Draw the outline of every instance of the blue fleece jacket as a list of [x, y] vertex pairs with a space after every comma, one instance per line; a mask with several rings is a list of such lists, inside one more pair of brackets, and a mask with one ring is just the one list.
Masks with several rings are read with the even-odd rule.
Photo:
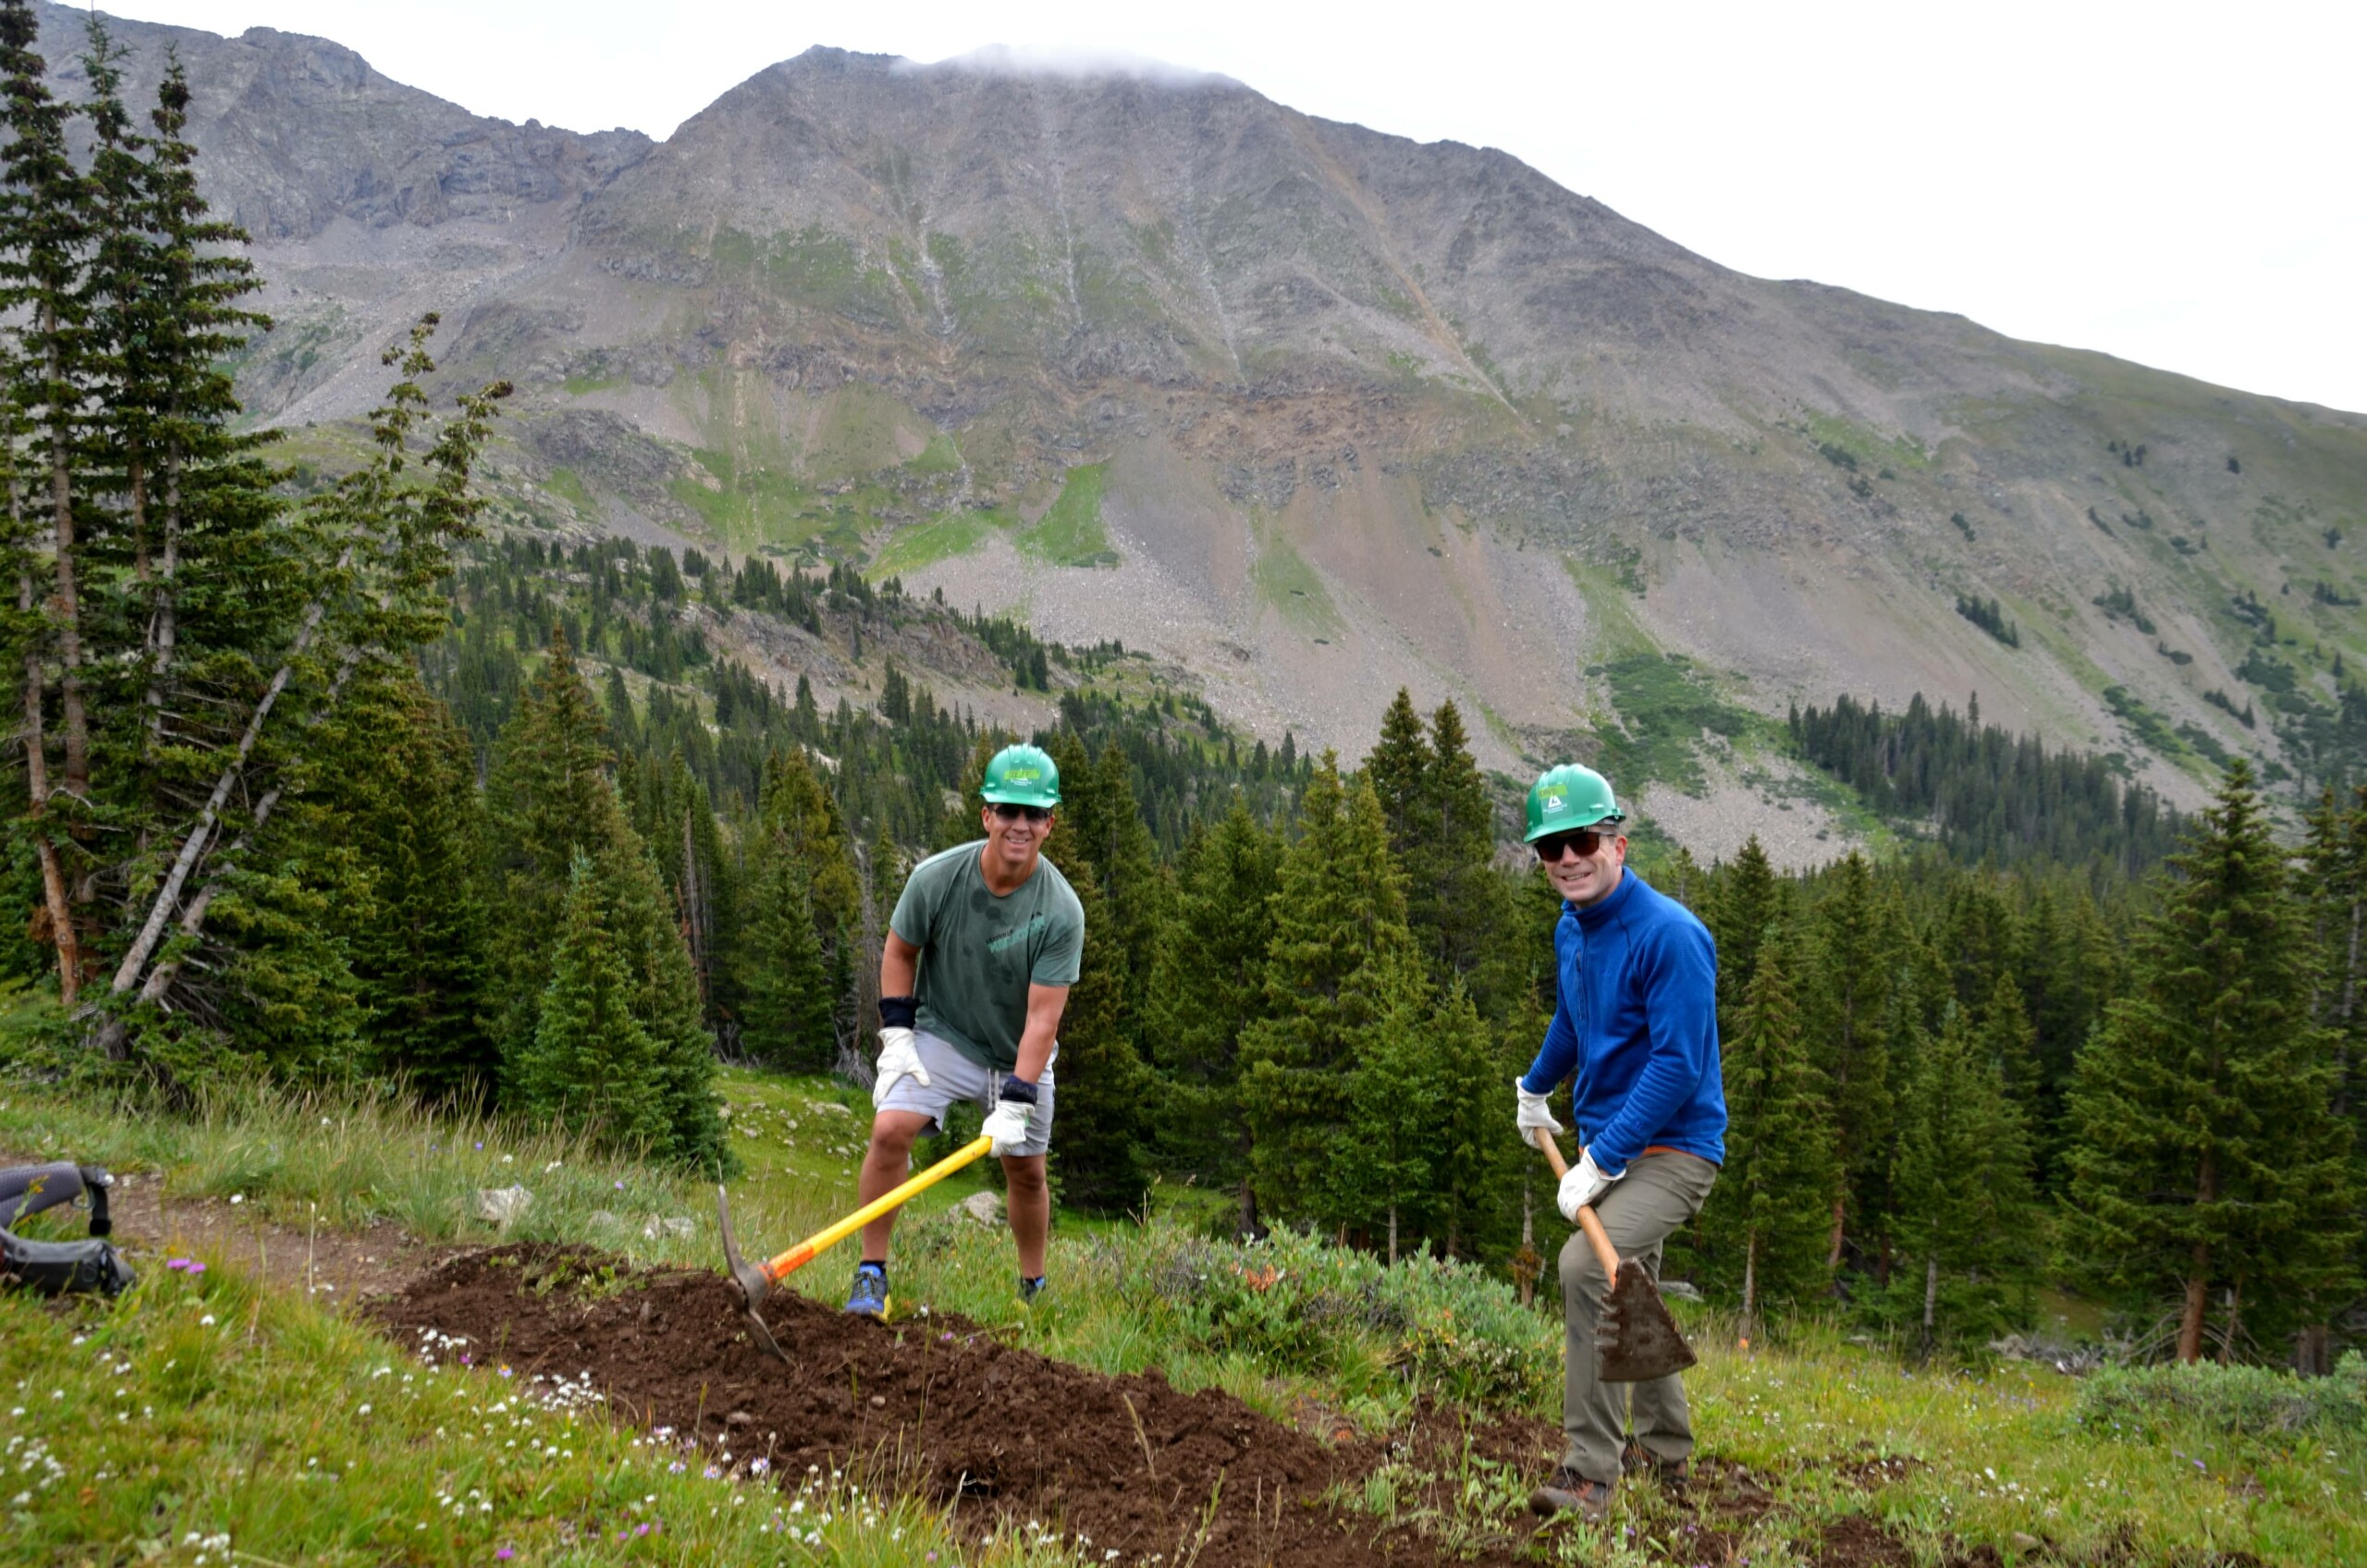
[[1695, 915], [1626, 870], [1612, 895], [1586, 910], [1565, 904], [1555, 932], [1559, 1000], [1542, 1046], [1522, 1084], [1531, 1093], [1547, 1093], [1576, 1070], [1572, 1118], [1579, 1136], [1603, 1171], [1618, 1175], [1649, 1145], [1674, 1147], [1722, 1164], [1726, 1123], [1716, 1019], [1714, 943]]

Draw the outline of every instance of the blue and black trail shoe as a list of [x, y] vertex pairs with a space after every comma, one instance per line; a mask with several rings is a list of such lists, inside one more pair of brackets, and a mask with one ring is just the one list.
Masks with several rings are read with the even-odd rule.
[[889, 1309], [889, 1298], [885, 1269], [877, 1264], [865, 1263], [858, 1266], [849, 1297], [843, 1310], [848, 1313], [885, 1318]]
[[1046, 1278], [1042, 1276], [1031, 1277], [1021, 1277], [1019, 1283], [1019, 1298], [1022, 1305], [1033, 1306], [1046, 1288]]

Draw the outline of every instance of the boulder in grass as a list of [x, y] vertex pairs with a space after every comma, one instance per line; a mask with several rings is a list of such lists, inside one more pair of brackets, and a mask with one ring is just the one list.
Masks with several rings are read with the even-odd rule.
[[972, 1194], [956, 1206], [955, 1212], [962, 1217], [990, 1227], [1002, 1225], [1004, 1219], [1004, 1204], [1000, 1195], [991, 1191], [981, 1191]]
[[642, 1233], [644, 1239], [652, 1241], [664, 1238], [691, 1239], [696, 1234], [696, 1221], [689, 1217], [652, 1217], [644, 1227]]
[[504, 1230], [524, 1215], [533, 1201], [533, 1194], [521, 1184], [500, 1189], [481, 1189], [476, 1194], [475, 1215], [480, 1219]]

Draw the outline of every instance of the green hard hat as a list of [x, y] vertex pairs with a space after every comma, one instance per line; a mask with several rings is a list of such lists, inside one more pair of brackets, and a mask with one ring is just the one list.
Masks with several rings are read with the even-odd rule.
[[1527, 795], [1525, 843], [1551, 834], [1625, 821], [1610, 782], [1593, 769], [1567, 763], [1550, 768], [1540, 775]]
[[997, 753], [987, 764], [980, 794], [987, 802], [1052, 808], [1061, 801], [1059, 775], [1055, 763], [1044, 750], [1030, 744], [1013, 744]]

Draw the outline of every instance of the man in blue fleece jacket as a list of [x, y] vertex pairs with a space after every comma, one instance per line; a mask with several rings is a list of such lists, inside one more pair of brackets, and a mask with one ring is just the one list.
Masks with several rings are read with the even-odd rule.
[[[1716, 955], [1710, 933], [1691, 913], [1625, 869], [1625, 819], [1608, 781], [1589, 768], [1564, 764], [1542, 774], [1527, 796], [1527, 837], [1565, 904], [1555, 932], [1558, 1003], [1539, 1053], [1515, 1085], [1520, 1136], [1562, 1130], [1548, 1108], [1548, 1095], [1575, 1073], [1571, 1111], [1584, 1151], [1561, 1185], [1559, 1208], [1575, 1224], [1579, 1207], [1593, 1206], [1620, 1257], [1640, 1261], [1656, 1279], [1665, 1238], [1697, 1213], [1718, 1175], [1726, 1124], [1715, 1010]], [[1559, 1257], [1565, 1308], [1564, 1455], [1551, 1477], [1531, 1496], [1531, 1508], [1546, 1515], [1569, 1509], [1600, 1520], [1623, 1469], [1649, 1470], [1671, 1487], [1686, 1482], [1693, 1443], [1680, 1377], [1631, 1385], [1601, 1383], [1596, 1376], [1595, 1332], [1610, 1283], [1582, 1233], [1573, 1232]]]

